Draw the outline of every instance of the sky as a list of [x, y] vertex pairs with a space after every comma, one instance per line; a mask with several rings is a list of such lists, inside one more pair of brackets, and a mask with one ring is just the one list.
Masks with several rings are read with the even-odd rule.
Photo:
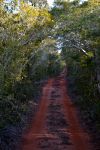
[[[54, 0], [47, 0], [50, 6], [54, 6], [53, 5]], [[4, 1], [10, 2], [12, 0], [6, 0]], [[86, 0], [80, 0], [83, 1], [88, 1]], [[70, 0], [72, 1], [74, 0]]]
[[[47, 0], [50, 6], [52, 6], [54, 1], [55, 0]], [[81, 0], [81, 2], [86, 1], [88, 0]], [[70, 0], [72, 1], [74, 0]]]
[[52, 6], [54, 1], [55, 0], [47, 0], [50, 6]]
[[[50, 6], [52, 6], [54, 1], [55, 0], [47, 0]], [[6, 2], [10, 2], [12, 0], [5, 0]]]

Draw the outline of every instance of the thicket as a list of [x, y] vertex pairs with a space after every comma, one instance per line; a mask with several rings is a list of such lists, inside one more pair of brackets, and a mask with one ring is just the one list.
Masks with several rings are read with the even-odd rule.
[[56, 22], [55, 29], [55, 34], [56, 36], [59, 40], [61, 44], [62, 51], [61, 53], [62, 57], [65, 61], [68, 69], [68, 73], [70, 77], [74, 82], [73, 86], [75, 86], [77, 90], [78, 97], [79, 97], [76, 102], [81, 108], [85, 114], [84, 116], [88, 119], [87, 115], [88, 115], [91, 121], [93, 126], [96, 125], [99, 129], [100, 131], [100, 16], [99, 18], [100, 10], [100, 2], [96, 0], [89, 0], [86, 2], [80, 3], [82, 2], [76, 0], [72, 2], [59, 0], [56, 0], [55, 3], [53, 10], [52, 8], [52, 13], [54, 17]]
[[61, 63], [60, 56], [56, 50], [55, 46], [56, 42], [51, 36], [51, 33], [54, 22], [51, 15], [46, 7], [42, 6], [42, 0], [41, 2], [40, 7], [34, 7], [25, 2], [21, 1], [19, 6], [18, 1], [14, 1], [7, 3], [2, 0], [0, 0], [0, 6], [1, 4], [0, 11], [0, 129], [4, 128], [9, 125], [15, 125], [23, 119], [23, 115], [28, 109], [28, 104], [30, 100], [34, 101], [34, 97], [38, 92], [38, 84], [42, 80], [46, 79], [51, 76], [58, 74], [61, 68]]
[[[2, 0], [0, 0], [0, 63], [0, 119], [0, 130], [10, 124], [15, 124], [22, 120], [22, 115], [26, 112], [28, 108], [27, 106], [29, 102], [34, 96], [38, 90], [38, 83], [42, 80], [46, 79], [51, 76], [57, 75], [63, 67], [65, 61], [69, 72], [70, 76], [74, 79], [76, 87], [80, 96], [77, 102], [83, 110], [87, 110], [91, 118], [95, 121], [97, 126], [100, 128], [100, 102], [99, 98], [100, 92], [100, 30], [100, 5], [99, 0], [88, 0], [87, 2], [81, 3], [77, 0], [74, 0], [73, 2], [61, 0], [55, 0], [54, 7], [48, 10], [48, 5], [43, 2], [45, 1], [32, 1], [33, 5], [22, 1], [21, 0], [20, 5], [17, 0], [11, 3], [7, 4]], [[60, 49], [62, 53], [57, 53]]]

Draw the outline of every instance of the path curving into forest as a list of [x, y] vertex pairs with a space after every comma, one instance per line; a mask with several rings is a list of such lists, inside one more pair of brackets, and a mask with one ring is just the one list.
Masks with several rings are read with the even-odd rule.
[[82, 128], [79, 122], [79, 120], [75, 106], [74, 106], [69, 97], [66, 88], [66, 81], [64, 77], [64, 73], [63, 73], [58, 77], [53, 79], [49, 79], [47, 84], [43, 87], [43, 90], [41, 99], [39, 109], [32, 123], [31, 127], [23, 136], [22, 142], [21, 145], [21, 150], [91, 150], [91, 148], [89, 142], [89, 135]]

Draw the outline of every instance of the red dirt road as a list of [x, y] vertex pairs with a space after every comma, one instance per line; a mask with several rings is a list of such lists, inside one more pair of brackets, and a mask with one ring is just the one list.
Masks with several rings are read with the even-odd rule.
[[21, 150], [91, 150], [92, 148], [90, 147], [89, 140], [89, 136], [82, 128], [79, 122], [76, 109], [72, 102], [71, 101], [68, 95], [66, 87], [66, 80], [64, 79], [64, 75], [62, 72], [61, 76], [58, 77], [54, 79], [48, 80], [48, 83], [44, 86], [41, 100], [38, 112], [37, 113], [29, 131], [24, 134], [23, 137], [21, 145]]

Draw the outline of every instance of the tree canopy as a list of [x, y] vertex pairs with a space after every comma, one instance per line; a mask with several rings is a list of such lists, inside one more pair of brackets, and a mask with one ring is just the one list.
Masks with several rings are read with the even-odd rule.
[[[30, 0], [31, 4], [28, 0], [23, 0], [19, 2], [18, 0], [14, 1], [13, 0], [8, 2], [3, 0], [0, 0], [0, 61], [0, 102], [1, 118], [0, 128], [4, 128], [7, 124], [11, 124], [15, 121], [15, 123], [21, 119], [20, 114], [24, 111], [23, 107], [23, 103], [27, 103], [33, 96], [33, 91], [35, 82], [48, 78], [50, 76], [57, 75], [66, 64], [71, 73], [77, 81], [78, 89], [81, 89], [80, 92], [85, 98], [88, 97], [88, 99], [96, 99], [97, 93], [100, 93], [100, 28], [100, 4], [99, 0], [90, 0], [83, 2], [76, 0], [73, 1], [57, 0], [54, 1], [54, 5], [52, 9], [48, 8], [47, 0]], [[14, 119], [15, 114], [17, 117]], [[3, 109], [5, 106], [5, 110]], [[58, 52], [61, 51], [61, 53]]]

